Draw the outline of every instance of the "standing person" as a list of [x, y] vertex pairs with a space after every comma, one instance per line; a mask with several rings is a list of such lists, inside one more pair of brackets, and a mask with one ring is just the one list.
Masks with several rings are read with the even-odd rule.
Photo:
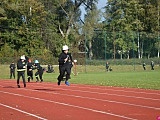
[[146, 70], [146, 65], [147, 64], [143, 63], [143, 69]]
[[12, 75], [13, 76], [15, 80], [15, 69], [16, 67], [14, 62], [12, 60], [12, 63], [10, 65], [10, 79], [12, 79]]
[[71, 68], [73, 65], [72, 55], [69, 53], [68, 54], [69, 49], [67, 45], [64, 45], [62, 51], [62, 53], [60, 55], [58, 60], [59, 64], [59, 70], [60, 74], [57, 79], [58, 79], [58, 85], [60, 85], [61, 81], [62, 81], [65, 74], [66, 71], [65, 84], [69, 86], [70, 85], [68, 81], [70, 79], [71, 69]]
[[[41, 66], [38, 60], [35, 60], [35, 64], [34, 65], [37, 70], [35, 74], [36, 80], [37, 78], [36, 82], [38, 82], [40, 77], [40, 83], [41, 82], [43, 82], [43, 78], [42, 78], [44, 70]], [[39, 78], [38, 76], [39, 74]]]
[[109, 70], [109, 64], [110, 63], [106, 62], [106, 67], [107, 73]]
[[30, 79], [33, 80], [33, 65], [30, 58], [29, 60], [28, 58], [27, 68], [27, 72], [28, 82], [30, 82]]
[[151, 61], [151, 70], [154, 70], [154, 63], [155, 62]]
[[21, 56], [19, 61], [18, 59], [17, 66], [17, 74], [18, 72], [17, 79], [17, 85], [19, 89], [20, 87], [19, 82], [21, 76], [23, 80], [24, 87], [26, 87], [25, 74], [25, 70], [26, 66], [25, 62], [25, 58], [26, 57], [22, 56]]

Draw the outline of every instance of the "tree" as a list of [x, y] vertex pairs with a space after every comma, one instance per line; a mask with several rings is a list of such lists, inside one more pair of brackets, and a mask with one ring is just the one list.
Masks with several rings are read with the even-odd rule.
[[88, 42], [89, 54], [89, 59], [92, 59], [93, 55], [92, 48], [93, 37], [96, 29], [100, 27], [97, 26], [99, 25], [100, 17], [99, 15], [100, 11], [98, 10], [97, 9], [95, 5], [93, 8], [92, 6], [92, 10], [88, 10], [86, 15], [85, 16], [85, 21], [84, 19], [85, 24], [83, 28], [83, 30], [85, 34], [86, 38]]

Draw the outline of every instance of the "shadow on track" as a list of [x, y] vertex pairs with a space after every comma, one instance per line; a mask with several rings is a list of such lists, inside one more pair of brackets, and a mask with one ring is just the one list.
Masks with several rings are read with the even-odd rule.
[[35, 89], [33, 90], [44, 91], [64, 91], [62, 90], [50, 89]]

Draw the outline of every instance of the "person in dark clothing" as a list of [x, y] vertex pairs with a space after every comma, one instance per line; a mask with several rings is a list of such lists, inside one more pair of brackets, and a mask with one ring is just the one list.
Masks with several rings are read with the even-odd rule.
[[[70, 85], [68, 81], [70, 79], [71, 69], [73, 65], [72, 55], [69, 53], [68, 54], [68, 50], [69, 50], [67, 45], [63, 46], [63, 49], [61, 54], [60, 55], [58, 60], [59, 64], [59, 70], [60, 74], [57, 79], [58, 79], [58, 85], [60, 85], [60, 84], [63, 79], [64, 75], [65, 75], [65, 84], [69, 86]], [[66, 76], [65, 73], [65, 71], [66, 72]]]
[[107, 73], [109, 70], [109, 64], [110, 63], [106, 62], [106, 67]]
[[48, 70], [45, 72], [50, 73], [54, 72], [53, 66], [50, 64], [48, 66]]
[[28, 82], [30, 82], [30, 79], [33, 80], [33, 65], [31, 61], [31, 59], [29, 59], [27, 65], [27, 72]]
[[[37, 72], [35, 74], [36, 80], [37, 78], [36, 82], [38, 82], [40, 77], [40, 83], [41, 82], [43, 82], [43, 78], [42, 78], [44, 70], [41, 66], [38, 60], [35, 60], [35, 64], [34, 65], [37, 70]], [[39, 74], [39, 78], [38, 76]]]
[[143, 69], [146, 70], [146, 65], [147, 64], [143, 63]]
[[14, 62], [13, 61], [10, 65], [10, 79], [12, 79], [12, 75], [13, 76], [15, 80], [15, 70], [16, 66]]
[[154, 63], [155, 62], [151, 61], [151, 70], [154, 70]]
[[22, 55], [19, 61], [18, 59], [17, 66], [17, 74], [18, 72], [17, 79], [17, 84], [18, 88], [20, 88], [19, 81], [21, 76], [23, 80], [24, 87], [26, 87], [25, 74], [25, 70], [26, 66], [25, 61], [25, 57], [23, 56]]

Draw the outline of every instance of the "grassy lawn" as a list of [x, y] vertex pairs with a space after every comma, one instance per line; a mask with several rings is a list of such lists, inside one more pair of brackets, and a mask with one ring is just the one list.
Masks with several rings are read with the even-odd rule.
[[[78, 75], [74, 76], [72, 73], [70, 82], [72, 83], [79, 84], [99, 85], [108, 86], [128, 87], [134, 88], [153, 89], [160, 90], [160, 68], [159, 66], [155, 66], [155, 70], [153, 71], [150, 70], [150, 66], [147, 66], [147, 70], [145, 72], [142, 68], [142, 66], [112, 66], [113, 71], [111, 72], [106, 72], [104, 66], [77, 66], [77, 69]], [[57, 82], [58, 70], [58, 66], [54, 66], [55, 70], [55, 73], [44, 73], [44, 81], [51, 82]], [[9, 65], [0, 65], [0, 79], [9, 79]], [[74, 71], [74, 68], [71, 70]]]

